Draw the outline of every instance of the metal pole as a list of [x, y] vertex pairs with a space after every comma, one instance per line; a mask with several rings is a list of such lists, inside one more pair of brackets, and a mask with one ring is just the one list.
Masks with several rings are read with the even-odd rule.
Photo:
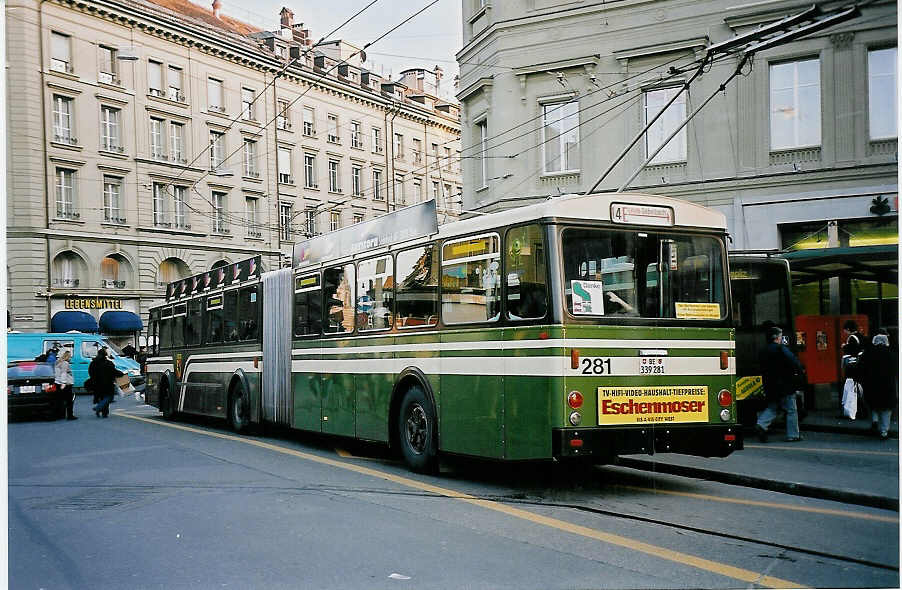
[[[629, 178], [620, 186], [616, 192], [623, 192], [628, 185], [633, 181], [656, 155], [688, 124], [690, 120], [708, 104], [718, 93], [723, 92], [727, 84], [741, 72], [741, 70], [750, 57], [750, 54], [746, 54], [742, 59], [734, 72], [706, 99], [697, 107], [684, 120], [662, 143], [653, 153], [649, 155], [646, 159]], [[663, 113], [667, 107], [660, 111], [659, 115]], [[675, 98], [681, 93], [677, 93]]]

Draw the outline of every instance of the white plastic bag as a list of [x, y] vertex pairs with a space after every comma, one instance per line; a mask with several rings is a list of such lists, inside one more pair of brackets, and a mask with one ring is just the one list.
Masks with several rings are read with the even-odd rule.
[[843, 414], [852, 420], [856, 420], [858, 396], [858, 385], [853, 379], [849, 378], [844, 383], [842, 400]]

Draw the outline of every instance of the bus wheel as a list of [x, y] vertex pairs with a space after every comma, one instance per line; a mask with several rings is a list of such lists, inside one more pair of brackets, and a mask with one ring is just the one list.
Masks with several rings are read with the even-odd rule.
[[413, 471], [421, 473], [436, 473], [438, 468], [437, 453], [437, 444], [435, 411], [432, 404], [422, 389], [417, 386], [412, 386], [405, 394], [401, 403], [398, 419], [398, 430], [399, 444], [405, 461]]
[[160, 389], [160, 393], [159, 397], [160, 401], [160, 408], [163, 414], [164, 419], [169, 420], [175, 420], [177, 412], [175, 407], [176, 403], [174, 396], [171, 395], [167, 386], [163, 385]]
[[250, 423], [247, 399], [242, 386], [239, 384], [231, 388], [229, 396], [228, 413], [230, 426], [237, 434], [246, 431]]

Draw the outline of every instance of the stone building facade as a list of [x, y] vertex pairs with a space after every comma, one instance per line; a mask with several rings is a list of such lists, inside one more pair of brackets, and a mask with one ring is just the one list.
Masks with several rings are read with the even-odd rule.
[[[674, 76], [670, 68], [688, 65], [704, 55], [709, 46], [808, 9], [811, 4], [795, 0], [753, 2], [662, 0], [463, 0], [464, 46], [457, 55], [461, 71], [462, 145], [465, 210], [490, 211], [557, 194], [589, 190], [612, 162], [691, 74], [688, 69]], [[897, 89], [897, 3], [880, 0], [864, 5], [859, 17], [800, 39], [757, 52], [751, 64], [704, 108], [629, 184], [629, 190], [666, 194], [714, 207], [727, 215], [733, 249], [780, 249], [898, 243]], [[621, 186], [685, 118], [737, 68], [738, 56], [712, 63], [596, 189], [609, 192]], [[800, 313], [856, 313], [854, 300], [876, 296], [878, 287], [832, 280], [809, 293], [813, 306], [796, 310]], [[887, 285], [881, 296], [896, 297], [896, 285]], [[840, 3], [827, 4], [820, 8], [834, 10]]]
[[288, 261], [295, 240], [352, 224], [428, 198], [436, 198], [441, 220], [455, 218], [460, 204], [459, 107], [436, 97], [441, 70], [410, 69], [393, 81], [365, 70], [355, 47], [341, 39], [313, 47], [308, 30], [283, 8], [280, 31], [263, 31], [220, 13], [218, 1], [211, 10], [183, 0], [89, 0], [84, 2], [13, 0], [6, 5], [8, 100], [8, 177], [7, 182], [9, 310], [14, 330], [47, 330], [58, 311], [87, 310], [98, 319], [106, 308], [130, 311], [146, 319], [147, 309], [162, 299], [166, 282], [259, 254], [267, 271]]

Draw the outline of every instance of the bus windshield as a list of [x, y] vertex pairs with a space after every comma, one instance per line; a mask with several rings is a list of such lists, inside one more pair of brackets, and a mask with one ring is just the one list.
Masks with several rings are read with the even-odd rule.
[[719, 320], [725, 318], [726, 312], [722, 241], [713, 236], [658, 233], [635, 231], [583, 229], [570, 228], [563, 231], [562, 248], [566, 303], [568, 311], [576, 317], [588, 316], [683, 319], [690, 320]]
[[[765, 321], [770, 321], [786, 330], [790, 329], [792, 319], [790, 315], [789, 273], [785, 262], [762, 259], [735, 258], [731, 256], [730, 263], [730, 272], [733, 303], [733, 315], [734, 325], [739, 329], [749, 331], [761, 328]], [[763, 337], [763, 328], [760, 335]]]

